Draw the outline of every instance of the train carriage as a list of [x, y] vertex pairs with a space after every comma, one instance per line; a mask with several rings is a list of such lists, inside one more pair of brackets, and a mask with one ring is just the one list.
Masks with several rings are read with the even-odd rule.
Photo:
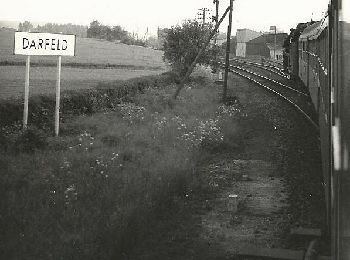
[[312, 24], [305, 28], [299, 38], [299, 76], [309, 91], [311, 99], [315, 109], [318, 114], [318, 118], [320, 133], [322, 160], [323, 177], [325, 188], [325, 199], [327, 208], [326, 215], [326, 220], [328, 228], [327, 233], [331, 233], [331, 200], [332, 196], [331, 185], [332, 181], [331, 176], [331, 159], [332, 155], [331, 148], [331, 129], [329, 121], [331, 110], [331, 98], [329, 86], [329, 47], [328, 34], [329, 36], [328, 15], [320, 21]]
[[349, 162], [350, 132], [350, 0], [344, 0], [342, 1], [332, 1], [330, 12], [330, 39], [332, 55], [330, 57], [331, 69], [330, 86], [330, 90], [332, 94], [332, 151], [333, 155], [332, 160], [332, 207], [332, 246], [334, 259], [350, 259], [350, 175]]
[[[312, 102], [318, 114], [322, 155], [323, 172], [327, 209], [327, 226], [325, 234], [331, 237], [332, 259], [350, 259], [350, 178], [349, 161], [350, 133], [350, 7], [350, 0], [331, 0], [327, 15], [319, 22], [300, 24], [291, 36], [291, 41], [289, 47], [289, 70], [291, 74], [300, 78], [309, 91]], [[299, 37], [298, 31], [302, 32]]]
[[328, 114], [328, 111], [325, 111], [327, 104], [328, 96], [326, 92], [328, 84], [328, 21], [328, 17], [324, 17], [321, 21], [314, 23], [306, 28], [300, 36], [299, 41], [299, 76], [309, 90], [311, 98], [317, 112], [322, 113], [322, 112]]

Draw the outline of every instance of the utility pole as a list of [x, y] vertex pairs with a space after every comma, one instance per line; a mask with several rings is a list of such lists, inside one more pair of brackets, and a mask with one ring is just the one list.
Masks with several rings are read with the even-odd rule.
[[[215, 16], [212, 16], [212, 21], [215, 22], [216, 25], [218, 23], [219, 15], [219, 0], [213, 0], [213, 4], [216, 4], [216, 12]], [[214, 44], [216, 45], [217, 39], [217, 34], [214, 40]]]
[[270, 26], [270, 31], [273, 30], [274, 32], [274, 55], [273, 59], [276, 59], [276, 54], [277, 38], [276, 39], [277, 31], [277, 27], [275, 26]]
[[219, 0], [213, 0], [213, 4], [215, 4], [215, 19], [213, 19], [215, 22], [217, 24], [219, 20]]
[[223, 90], [223, 94], [222, 98], [223, 102], [225, 102], [227, 94], [227, 84], [228, 78], [229, 62], [231, 39], [232, 21], [233, 3], [234, 0], [230, 0], [230, 4], [229, 9], [230, 9], [229, 14], [229, 23], [227, 31], [227, 38], [226, 53], [225, 70], [224, 81]]
[[204, 27], [206, 19], [206, 12], [210, 10], [207, 8], [201, 8], [197, 10], [201, 11], [201, 13], [196, 13], [201, 16], [200, 17], [199, 19], [203, 20], [202, 21], [202, 26]]

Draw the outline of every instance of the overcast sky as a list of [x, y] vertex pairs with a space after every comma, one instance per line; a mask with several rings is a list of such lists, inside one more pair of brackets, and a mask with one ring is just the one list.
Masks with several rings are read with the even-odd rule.
[[[120, 25], [129, 31], [138, 33], [140, 35], [144, 34], [148, 26], [150, 33], [155, 35], [157, 27], [168, 27], [180, 23], [185, 19], [194, 19], [197, 15], [198, 9], [204, 7], [215, 10], [215, 8], [212, 0], [149, 0], [145, 1], [135, 0], [60, 0], [56, 1], [38, 0], [3, 0], [0, 9], [0, 20], [8, 20], [21, 21], [28, 20], [32, 22], [42, 22], [71, 23], [87, 25], [93, 20], [96, 19], [104, 24], [113, 25]], [[277, 27], [287, 32], [299, 22], [309, 21], [312, 17], [315, 20], [320, 18], [323, 12], [327, 11], [328, 0], [234, 0], [233, 27], [233, 33], [239, 28], [248, 28], [260, 31], [268, 31], [270, 25], [277, 25]], [[220, 12], [222, 13], [229, 3], [229, 0], [220, 0]], [[227, 21], [220, 28], [221, 31], [226, 31]]]

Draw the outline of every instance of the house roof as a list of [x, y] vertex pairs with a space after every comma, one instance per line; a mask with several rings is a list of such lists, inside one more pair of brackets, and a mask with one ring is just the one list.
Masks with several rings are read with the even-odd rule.
[[[265, 43], [268, 45], [270, 44], [274, 46], [275, 38], [275, 34], [265, 34], [251, 40], [246, 44], [256, 44]], [[277, 33], [276, 36], [276, 46], [282, 46], [286, 37], [289, 35], [285, 33]]]
[[276, 45], [276, 46], [273, 44], [268, 43], [266, 44], [270, 51], [271, 50], [275, 50], [273, 49], [278, 50], [282, 50], [283, 49], [282, 45]]

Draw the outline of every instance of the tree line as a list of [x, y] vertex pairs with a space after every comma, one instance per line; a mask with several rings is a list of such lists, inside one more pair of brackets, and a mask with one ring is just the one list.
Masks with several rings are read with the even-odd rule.
[[87, 37], [90, 38], [104, 39], [110, 41], [119, 41], [125, 44], [132, 45], [146, 46], [146, 41], [138, 38], [137, 36], [131, 34], [120, 26], [119, 25], [115, 26], [109, 26], [101, 24], [99, 21], [95, 20], [90, 23], [90, 24], [87, 30]]
[[42, 32], [55, 33], [74, 34], [79, 37], [87, 38], [91, 38], [102, 39], [110, 41], [119, 41], [125, 44], [132, 45], [146, 46], [147, 44], [146, 40], [140, 39], [136, 36], [130, 33], [118, 25], [116, 26], [109, 26], [101, 24], [99, 21], [95, 20], [90, 23], [90, 26], [75, 25], [70, 23], [66, 24], [47, 23], [44, 25], [39, 25], [35, 27], [29, 21], [25, 21], [19, 24], [18, 29], [20, 31], [31, 31]]
[[74, 34], [79, 37], [87, 37], [87, 31], [88, 27], [87, 26], [71, 24], [71, 23], [66, 24], [48, 23], [47, 23], [43, 25], [39, 25], [35, 27], [29, 21], [25, 21], [25, 22], [19, 24], [18, 29], [20, 31], [33, 31], [38, 32], [57, 33], [70, 34]]

